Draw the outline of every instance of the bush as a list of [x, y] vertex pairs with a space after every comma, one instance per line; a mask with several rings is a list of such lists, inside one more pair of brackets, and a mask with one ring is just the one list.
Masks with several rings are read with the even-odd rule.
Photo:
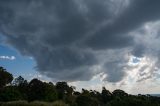
[[21, 94], [16, 87], [10, 86], [6, 87], [0, 92], [0, 101], [6, 102], [9, 101], [15, 101], [23, 99], [22, 98]]

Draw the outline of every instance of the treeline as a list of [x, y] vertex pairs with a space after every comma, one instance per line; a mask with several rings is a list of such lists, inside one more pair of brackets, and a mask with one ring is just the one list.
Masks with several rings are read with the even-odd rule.
[[13, 80], [13, 76], [2, 67], [0, 67], [0, 102], [2, 102], [17, 101], [22, 100], [30, 102], [37, 101], [51, 102], [58, 101], [62, 101], [70, 106], [160, 106], [160, 99], [159, 97], [155, 97], [148, 95], [132, 95], [128, 94], [122, 90], [117, 89], [112, 92], [111, 92], [104, 87], [103, 87], [101, 92], [96, 91], [94, 90], [90, 90], [82, 89], [82, 91], [81, 92], [75, 91], [75, 87], [74, 86], [70, 86], [65, 82], [57, 82], [55, 85], [51, 82], [43, 82], [38, 79], [34, 78], [29, 82], [22, 77], [20, 76], [14, 79]]

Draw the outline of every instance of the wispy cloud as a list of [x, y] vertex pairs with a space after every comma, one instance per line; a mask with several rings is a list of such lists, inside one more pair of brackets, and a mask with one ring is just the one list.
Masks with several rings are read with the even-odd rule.
[[17, 58], [14, 56], [0, 56], [0, 60], [3, 60], [1, 59], [6, 60], [15, 60]]

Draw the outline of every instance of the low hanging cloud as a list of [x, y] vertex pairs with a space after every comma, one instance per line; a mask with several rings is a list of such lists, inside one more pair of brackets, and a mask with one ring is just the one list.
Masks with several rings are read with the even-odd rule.
[[[156, 50], [155, 44], [148, 47], [147, 49], [146, 45], [150, 45], [148, 41], [144, 42], [140, 42], [138, 34], [141, 29], [149, 22], [157, 22], [160, 18], [160, 13], [159, 15], [160, 7], [160, 1], [158, 0], [150, 1], [152, 0], [91, 0], [68, 0], [70, 1], [56, 0], [49, 1], [39, 0], [36, 1], [32, 0], [22, 0], [24, 1], [16, 0], [12, 1], [8, 0], [0, 0], [0, 31], [6, 38], [8, 43], [14, 47], [23, 55], [33, 57], [37, 64], [37, 71], [51, 78], [61, 80], [75, 81], [84, 80], [90, 80], [94, 76], [101, 73], [105, 74], [106, 76], [105, 80], [111, 82], [118, 82], [124, 79], [127, 75], [127, 71], [129, 59], [130, 59], [128, 55], [130, 54], [140, 58], [146, 56], [150, 58], [155, 61], [154, 57], [159, 55], [154, 55], [153, 52], [147, 51], [152, 49]], [[141, 35], [142, 39], [148, 40], [145, 36], [145, 34]], [[159, 51], [155, 51], [156, 53]]]

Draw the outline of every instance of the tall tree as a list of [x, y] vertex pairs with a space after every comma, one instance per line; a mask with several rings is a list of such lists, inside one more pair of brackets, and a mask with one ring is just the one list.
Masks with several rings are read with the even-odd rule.
[[2, 67], [0, 67], [0, 88], [2, 88], [7, 84], [11, 83], [13, 79], [12, 73], [11, 75], [10, 73], [6, 71], [7, 70]]
[[64, 100], [66, 95], [67, 95], [68, 91], [67, 93], [69, 87], [67, 83], [68, 82], [57, 82], [56, 84], [56, 88], [58, 92], [58, 98], [62, 100]]
[[51, 102], [52, 102], [58, 99], [58, 94], [54, 85], [50, 82], [48, 83], [44, 82], [43, 84], [44, 88], [43, 86], [44, 97], [44, 101]]
[[21, 94], [24, 100], [28, 99], [27, 98], [28, 90], [28, 84], [27, 80], [25, 80], [22, 76], [18, 76], [20, 77], [15, 78], [12, 84], [13, 84], [13, 86], [17, 87], [17, 88]]
[[20, 77], [15, 78], [13, 82], [13, 85], [18, 86], [21, 84], [25, 83], [26, 81], [22, 76], [18, 76]]
[[102, 94], [101, 92], [103, 104], [104, 102], [105, 104], [111, 100], [112, 98], [112, 94], [108, 89], [107, 91], [105, 87], [102, 88]]
[[43, 87], [43, 82], [37, 79], [32, 79], [29, 84], [28, 89], [28, 100], [30, 101], [39, 100], [43, 100], [44, 94], [43, 96], [44, 92]]

